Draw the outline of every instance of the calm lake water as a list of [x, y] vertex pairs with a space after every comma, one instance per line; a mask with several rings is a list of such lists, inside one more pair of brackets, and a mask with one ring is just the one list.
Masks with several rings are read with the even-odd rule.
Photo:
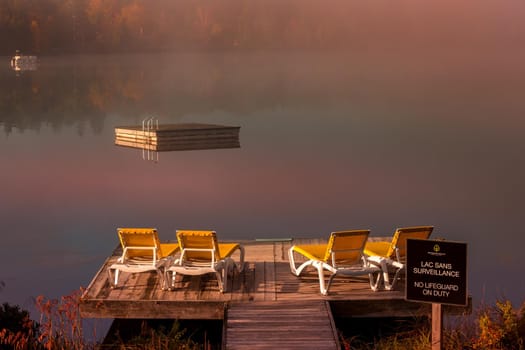
[[[469, 290], [476, 302], [508, 297], [517, 307], [525, 298], [525, 281], [521, 276], [524, 250], [525, 174], [525, 52], [458, 50], [445, 51], [365, 51], [340, 53], [293, 52], [220, 53], [114, 56], [43, 57], [38, 70], [16, 74], [9, 66], [9, 57], [4, 57], [0, 66], [0, 179], [1, 187], [0, 302], [16, 303], [30, 310], [37, 295], [55, 298], [87, 285], [117, 243], [116, 227], [157, 227], [162, 240], [175, 239], [176, 228], [215, 229], [221, 239], [243, 239], [298, 237], [326, 237], [333, 230], [369, 228], [374, 236], [391, 236], [397, 226], [435, 225], [433, 237], [468, 243]], [[162, 124], [193, 122], [240, 126], [240, 148], [161, 152], [158, 161], [144, 160], [142, 151], [114, 145], [114, 126], [139, 124], [152, 116]]]

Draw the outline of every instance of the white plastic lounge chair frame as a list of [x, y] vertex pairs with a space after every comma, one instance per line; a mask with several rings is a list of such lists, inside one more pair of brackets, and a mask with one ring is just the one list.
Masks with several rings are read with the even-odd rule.
[[[351, 276], [368, 275], [371, 289], [376, 292], [381, 282], [381, 271], [380, 267], [369, 262], [363, 254], [363, 249], [370, 231], [371, 230], [353, 230], [349, 231], [342, 231], [332, 232], [329, 240], [327, 244], [300, 245], [293, 245], [289, 250], [289, 260], [291, 272], [296, 276], [300, 276], [302, 272], [306, 267], [311, 266], [318, 270], [320, 293], [326, 296], [335, 276]], [[300, 254], [307, 259], [298, 268], [294, 254]], [[325, 280], [324, 269], [331, 273], [327, 284]], [[373, 276], [377, 273], [377, 277]]]
[[[176, 233], [181, 250], [181, 254], [179, 258], [171, 261], [165, 268], [164, 284], [163, 289], [173, 289], [175, 285], [176, 274], [189, 275], [201, 275], [209, 273], [214, 273], [217, 280], [219, 289], [221, 293], [226, 291], [228, 283], [228, 275], [232, 274], [235, 267], [241, 273], [244, 265], [244, 247], [237, 243], [219, 243], [217, 239], [215, 231], [179, 230]], [[237, 251], [239, 251], [239, 264], [236, 263], [232, 256]]]
[[156, 228], [118, 228], [117, 231], [122, 249], [122, 254], [117, 261], [108, 268], [109, 281], [113, 287], [117, 287], [120, 272], [137, 273], [152, 271], [157, 271], [162, 284], [163, 282], [163, 274], [161, 269], [167, 261], [167, 258], [178, 251], [178, 244], [174, 243], [160, 243]]
[[[386, 290], [393, 290], [398, 279], [405, 270], [406, 250], [406, 242], [407, 238], [420, 239], [428, 239], [433, 231], [433, 226], [415, 226], [411, 227], [397, 228], [392, 237], [392, 241], [370, 241], [365, 245], [364, 252], [368, 257], [369, 261], [380, 265], [383, 272], [383, 276], [384, 286]], [[394, 272], [393, 278], [390, 278], [390, 272]]]

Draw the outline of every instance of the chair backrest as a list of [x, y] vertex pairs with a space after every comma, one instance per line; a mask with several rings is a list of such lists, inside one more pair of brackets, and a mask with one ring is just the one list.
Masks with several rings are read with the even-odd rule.
[[325, 255], [325, 261], [327, 262], [331, 260], [333, 267], [348, 265], [352, 265], [360, 262], [363, 256], [363, 250], [371, 230], [351, 230], [349, 231], [339, 231], [331, 233], [327, 248]]
[[193, 230], [177, 230], [176, 233], [181, 252], [181, 258], [182, 262], [186, 261], [197, 262], [209, 262], [212, 264], [220, 260], [220, 256], [219, 247], [215, 231]]
[[404, 259], [406, 256], [406, 241], [408, 238], [415, 239], [428, 239], [433, 231], [433, 226], [416, 226], [412, 227], [397, 228], [394, 234], [392, 240], [387, 256], [390, 258], [395, 259], [399, 261]]
[[117, 230], [121, 245], [125, 254], [125, 258], [131, 259], [136, 258], [155, 260], [163, 257], [157, 231], [155, 228], [118, 228]]

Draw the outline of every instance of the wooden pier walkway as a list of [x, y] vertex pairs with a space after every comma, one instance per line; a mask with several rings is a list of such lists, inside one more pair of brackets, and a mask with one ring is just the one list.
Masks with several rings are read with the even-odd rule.
[[337, 331], [331, 313], [330, 307], [327, 301], [319, 300], [283, 302], [255, 302], [248, 305], [241, 303], [233, 303], [228, 307], [225, 320], [225, 332], [223, 338], [223, 349], [229, 350], [260, 349], [303, 349], [335, 350], [340, 349]]
[[[226, 293], [220, 293], [214, 275], [192, 276], [178, 276], [175, 290], [165, 291], [160, 288], [160, 282], [156, 273], [122, 274], [119, 280], [119, 287], [112, 289], [108, 280], [107, 268], [121, 255], [120, 247], [116, 249], [99, 270], [83, 294], [80, 301], [80, 313], [83, 318], [141, 319], [178, 319], [223, 320], [224, 331], [223, 336], [228, 341], [223, 348], [232, 349], [242, 348], [238, 342], [255, 340], [254, 344], [245, 348], [260, 349], [265, 343], [290, 341], [277, 330], [288, 327], [294, 327], [299, 331], [289, 337], [297, 337], [296, 343], [302, 342], [302, 350], [308, 344], [319, 342], [317, 349], [330, 348], [338, 338], [333, 334], [333, 318], [358, 317], [401, 317], [428, 316], [431, 312], [431, 304], [409, 302], [404, 299], [404, 283], [397, 283], [394, 291], [371, 291], [367, 278], [336, 278], [327, 297], [320, 294], [317, 271], [313, 269], [299, 278], [290, 272], [287, 253], [291, 245], [298, 243], [320, 243], [322, 239], [302, 240], [261, 242], [257, 241], [241, 242], [245, 248], [245, 263], [243, 273], [236, 272], [229, 282]], [[449, 311], [444, 305], [445, 312], [464, 313], [466, 308], [450, 307]], [[323, 327], [323, 331], [318, 331], [315, 327]]]

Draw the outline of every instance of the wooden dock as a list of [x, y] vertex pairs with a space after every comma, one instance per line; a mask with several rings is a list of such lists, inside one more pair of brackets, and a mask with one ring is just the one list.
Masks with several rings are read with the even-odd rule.
[[241, 127], [235, 126], [226, 126], [209, 124], [191, 123], [182, 123], [180, 124], [175, 124], [139, 126], [125, 126], [115, 127], [115, 145], [159, 152], [171, 151], [194, 150], [228, 148], [240, 148], [239, 133]]
[[[81, 297], [80, 308], [81, 316], [85, 318], [140, 319], [210, 319], [224, 320], [224, 338], [229, 339], [224, 348], [231, 349], [243, 348], [235, 342], [256, 340], [260, 344], [286, 340], [274, 330], [289, 327], [304, 327], [306, 334], [316, 337], [320, 349], [330, 349], [338, 337], [328, 328], [333, 326], [333, 318], [358, 317], [401, 317], [428, 316], [431, 312], [431, 304], [409, 302], [404, 299], [404, 283], [396, 283], [396, 290], [372, 292], [366, 278], [336, 278], [327, 297], [320, 294], [317, 271], [313, 269], [300, 278], [290, 273], [287, 252], [293, 243], [319, 243], [321, 239], [288, 241], [251, 241], [242, 243], [245, 248], [245, 264], [243, 273], [236, 272], [229, 281], [228, 292], [220, 294], [214, 275], [194, 276], [178, 276], [175, 290], [165, 291], [160, 288], [160, 282], [156, 273], [121, 274], [118, 288], [112, 289], [108, 281], [107, 267], [118, 259], [121, 253], [119, 248], [107, 259]], [[313, 319], [326, 329], [322, 332], [307, 332]], [[465, 308], [450, 307], [449, 311], [463, 313]], [[262, 348], [251, 344], [249, 348], [257, 349]], [[308, 338], [307, 342], [313, 344], [314, 340]], [[332, 340], [325, 339], [328, 333]], [[307, 314], [300, 314], [303, 309]]]

